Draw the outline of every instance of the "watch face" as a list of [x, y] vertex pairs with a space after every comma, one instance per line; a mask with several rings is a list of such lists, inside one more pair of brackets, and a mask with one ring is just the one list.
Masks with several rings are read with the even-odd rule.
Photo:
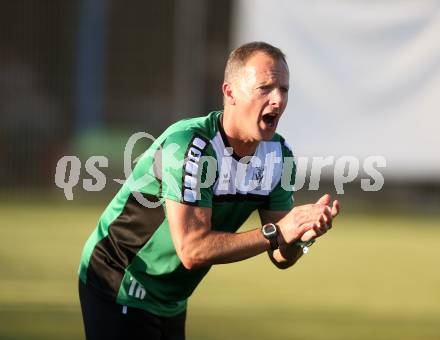
[[263, 229], [265, 235], [269, 236], [274, 234], [275, 232], [276, 234], [276, 227], [272, 224], [267, 224], [269, 225], [265, 225]]

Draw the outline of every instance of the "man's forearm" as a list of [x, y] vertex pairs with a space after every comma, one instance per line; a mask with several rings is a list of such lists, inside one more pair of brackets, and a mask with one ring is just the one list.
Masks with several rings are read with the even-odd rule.
[[264, 237], [259, 229], [255, 229], [247, 232], [234, 233], [211, 231], [205, 233], [195, 239], [182, 243], [185, 245], [181, 252], [182, 254], [181, 259], [185, 267], [189, 269], [203, 266], [241, 261], [267, 251], [270, 247], [269, 241]]

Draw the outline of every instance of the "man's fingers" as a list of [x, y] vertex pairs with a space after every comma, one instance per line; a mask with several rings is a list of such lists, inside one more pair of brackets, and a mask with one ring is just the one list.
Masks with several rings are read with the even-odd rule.
[[325, 221], [323, 216], [321, 216], [316, 227], [313, 228], [318, 235], [320, 236], [327, 232], [328, 228], [327, 222]]
[[319, 237], [313, 228], [307, 231], [301, 236], [300, 240], [304, 242], [310, 241], [311, 240], [317, 237]]
[[326, 230], [331, 229], [332, 225], [332, 219], [333, 217], [331, 212], [331, 208], [329, 207], [327, 207], [323, 216], [325, 223], [324, 228], [325, 226]]
[[305, 234], [307, 231], [312, 230], [315, 224], [305, 224], [297, 228], [296, 233], [297, 231], [297, 237], [295, 238], [301, 238], [303, 234]]
[[325, 228], [327, 223], [327, 221], [325, 217], [323, 216], [325, 215], [321, 215], [318, 221], [318, 227], [321, 229]]
[[339, 200], [335, 200], [333, 203], [331, 211], [332, 217], [336, 217], [339, 213], [340, 209], [340, 205], [338, 201]]
[[318, 237], [326, 233], [330, 229], [332, 228], [332, 219], [338, 215], [340, 209], [339, 202], [336, 200], [330, 205], [330, 195], [326, 194], [319, 199], [316, 204], [310, 204], [296, 207], [289, 212], [283, 219], [279, 221], [279, 225], [285, 224], [287, 226], [295, 226], [293, 229], [287, 228], [285, 237], [288, 243], [292, 243], [294, 239], [309, 240]]
[[331, 223], [333, 217], [332, 212], [332, 208], [328, 206], [326, 206], [324, 211], [323, 214], [324, 219], [325, 217], [325, 221], [327, 224]]
[[326, 194], [322, 196], [316, 203], [317, 204], [329, 205], [331, 201], [331, 198], [329, 194]]

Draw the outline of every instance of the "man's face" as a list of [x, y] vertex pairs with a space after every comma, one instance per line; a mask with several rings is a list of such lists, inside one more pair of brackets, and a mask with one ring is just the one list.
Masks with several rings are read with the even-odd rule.
[[282, 60], [276, 60], [262, 52], [258, 52], [249, 58], [245, 65], [240, 71], [233, 84], [235, 100], [235, 111], [240, 122], [240, 127], [243, 131], [243, 137], [250, 141], [271, 140], [276, 130], [280, 118], [286, 107], [288, 99], [289, 79], [289, 71], [286, 63]]

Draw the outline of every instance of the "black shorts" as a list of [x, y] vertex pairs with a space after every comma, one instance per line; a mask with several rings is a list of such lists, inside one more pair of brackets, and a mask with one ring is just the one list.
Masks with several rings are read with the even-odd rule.
[[185, 339], [185, 329], [186, 311], [174, 317], [165, 317], [157, 316], [137, 308], [125, 307], [111, 301], [106, 300], [99, 296], [79, 280], [79, 294], [86, 337], [87, 340], [135, 339], [170, 340], [181, 340]]

